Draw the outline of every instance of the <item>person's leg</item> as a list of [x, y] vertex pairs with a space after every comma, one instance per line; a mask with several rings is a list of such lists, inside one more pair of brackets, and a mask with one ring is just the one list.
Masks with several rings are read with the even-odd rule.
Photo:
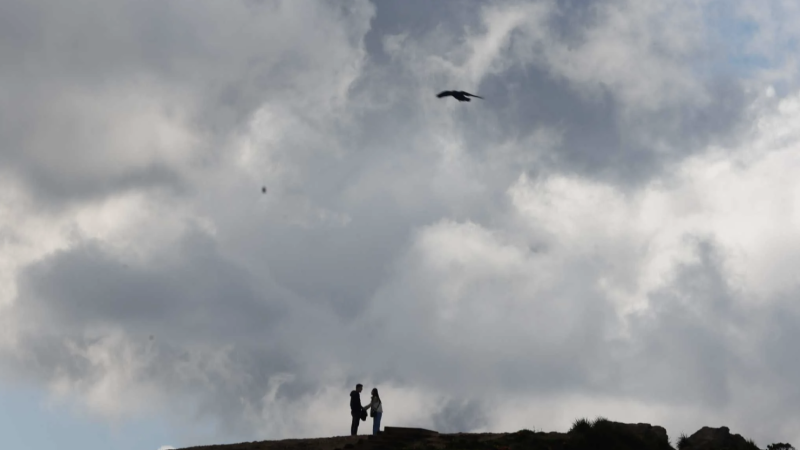
[[353, 436], [357, 435], [358, 426], [359, 426], [360, 417], [359, 417], [353, 413], [352, 415], [351, 434]]
[[380, 429], [380, 424], [381, 420], [382, 412], [378, 413], [375, 413], [373, 423], [373, 435], [377, 435], [379, 433]]

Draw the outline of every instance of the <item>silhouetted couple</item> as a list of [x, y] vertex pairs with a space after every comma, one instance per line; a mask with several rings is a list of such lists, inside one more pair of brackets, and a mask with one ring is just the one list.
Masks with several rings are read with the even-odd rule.
[[350, 405], [352, 420], [351, 435], [356, 436], [360, 420], [366, 420], [367, 410], [371, 410], [369, 416], [373, 417], [373, 435], [378, 435], [380, 428], [380, 424], [383, 410], [381, 400], [377, 388], [373, 388], [371, 400], [368, 405], [362, 406], [360, 398], [360, 393], [363, 387], [362, 384], [357, 384], [355, 390], [350, 393]]

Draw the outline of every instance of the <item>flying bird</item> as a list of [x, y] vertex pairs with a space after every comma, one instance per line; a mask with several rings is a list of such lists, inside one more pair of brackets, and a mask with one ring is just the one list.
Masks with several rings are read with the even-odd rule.
[[475, 95], [462, 91], [444, 91], [436, 95], [439, 98], [443, 98], [448, 96], [452, 96], [461, 102], [467, 102], [471, 101], [469, 97], [484, 98], [476, 95]]
[[266, 194], [267, 193], [267, 189], [264, 185], [264, 187], [262, 187], [262, 193]]

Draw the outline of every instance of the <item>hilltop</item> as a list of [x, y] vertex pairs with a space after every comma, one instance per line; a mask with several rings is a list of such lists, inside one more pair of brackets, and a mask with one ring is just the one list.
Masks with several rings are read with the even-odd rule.
[[[635, 424], [620, 423], [600, 418], [594, 421], [582, 419], [576, 421], [568, 433], [521, 430], [514, 433], [462, 433], [446, 434], [419, 428], [386, 427], [378, 436], [342, 436], [326, 438], [249, 442], [234, 444], [193, 447], [187, 450], [385, 450], [584, 450], [759, 450], [755, 443], [737, 434], [732, 434], [728, 427], [704, 427], [690, 436], [683, 435], [671, 441], [663, 427], [643, 423]], [[793, 450], [792, 445], [779, 443], [766, 446], [770, 450]]]

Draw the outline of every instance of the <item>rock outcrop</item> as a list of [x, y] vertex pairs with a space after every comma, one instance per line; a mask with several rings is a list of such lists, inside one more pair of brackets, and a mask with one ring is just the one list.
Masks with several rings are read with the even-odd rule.
[[567, 448], [579, 450], [587, 449], [642, 450], [672, 450], [666, 430], [662, 427], [643, 423], [629, 424], [600, 419], [591, 424], [575, 427], [568, 434], [571, 438]]
[[693, 434], [683, 441], [679, 442], [678, 449], [680, 450], [758, 450], [758, 447], [751, 441], [747, 440], [739, 434], [731, 434], [728, 427], [723, 426], [718, 428], [704, 427]]

